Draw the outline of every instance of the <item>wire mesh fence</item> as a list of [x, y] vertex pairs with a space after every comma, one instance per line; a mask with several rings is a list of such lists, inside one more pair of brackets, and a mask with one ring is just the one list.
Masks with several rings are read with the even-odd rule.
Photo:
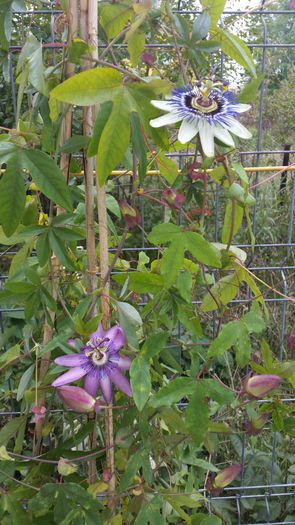
[[[270, 288], [265, 291], [265, 300], [269, 305], [271, 322], [269, 331], [278, 360], [291, 358], [287, 345], [287, 336], [294, 323], [294, 308], [287, 298], [294, 292], [295, 275], [294, 246], [295, 171], [290, 167], [284, 171], [282, 167], [285, 151], [283, 143], [276, 149], [267, 146], [265, 139], [265, 85], [268, 73], [267, 66], [273, 53], [292, 52], [295, 42], [273, 42], [269, 36], [268, 26], [279, 17], [294, 18], [295, 10], [266, 8], [263, 3], [257, 9], [226, 9], [223, 16], [223, 24], [228, 18], [251, 17], [261, 33], [255, 35], [255, 41], [248, 42], [249, 47], [253, 50], [258, 70], [265, 77], [261, 85], [255, 125], [257, 132], [255, 142], [248, 151], [243, 144], [241, 154], [242, 164], [250, 169], [250, 180], [256, 200], [252, 216], [252, 227], [255, 234], [255, 243], [252, 250], [244, 229], [240, 235], [237, 246], [246, 250], [248, 255], [247, 264], [250, 271], [267, 282]], [[240, 485], [226, 488], [221, 495], [209, 498], [209, 509], [217, 509], [226, 515], [228, 505], [235, 504], [237, 525], [253, 525], [245, 517], [250, 509], [257, 508], [255, 525], [271, 524], [295, 524], [295, 476], [281, 468], [283, 462], [282, 449], [290, 452], [290, 446], [279, 433], [269, 435], [267, 455], [271, 460], [257, 484], [251, 484], [250, 465], [265, 460], [263, 456], [252, 451], [252, 439], [244, 434], [236, 445], [239, 449], [242, 464], [248, 466], [242, 472]], [[49, 63], [55, 66], [65, 45], [57, 38], [56, 28], [64, 11], [55, 8], [53, 1], [50, 9], [33, 9], [14, 13], [14, 30], [8, 56], [8, 71], [14, 120], [16, 122], [17, 90], [15, 79], [15, 66], [17, 57], [24, 43], [28, 28], [33, 32], [35, 27], [44, 28], [43, 45]], [[212, 240], [219, 242], [225, 197], [213, 182], [208, 190], [208, 206], [211, 211], [210, 218]], [[148, 206], [143, 198], [139, 198], [142, 231], [149, 225], [153, 225], [156, 216], [162, 216], [166, 212], [160, 204]], [[144, 251], [151, 254], [157, 249], [148, 245], [143, 233], [121, 251], [131, 257], [133, 253]], [[200, 9], [191, 7], [198, 2], [184, 2], [178, 1], [173, 12], [190, 17], [198, 13]], [[245, 289], [231, 304], [232, 308], [248, 308], [251, 301], [251, 293]], [[146, 47], [157, 52], [173, 53], [173, 44], [152, 41], [148, 41]], [[21, 312], [21, 308], [0, 307], [0, 330], [4, 334], [6, 317]], [[192, 157], [190, 150], [168, 154], [181, 169], [186, 161]], [[123, 188], [128, 191], [128, 176], [114, 178], [115, 190], [119, 195]], [[221, 76], [227, 67], [227, 59], [221, 52], [219, 68]], [[1, 411], [0, 417], [14, 416], [20, 413], [11, 405], [11, 411]], [[2, 248], [0, 255], [9, 259], [15, 254], [15, 250]], [[280, 205], [282, 172], [285, 178], [284, 199]], [[282, 403], [294, 403], [295, 397], [287, 396]], [[217, 319], [212, 314], [212, 333], [215, 329]], [[290, 165], [295, 151], [289, 147]], [[157, 180], [157, 174], [149, 176], [152, 183]], [[0, 277], [0, 283], [4, 284], [6, 277], [3, 273]], [[104, 48], [105, 44], [99, 42], [99, 48]], [[143, 298], [138, 306], [145, 306]], [[124, 45], [118, 44], [121, 53]], [[277, 289], [281, 295], [272, 292]], [[201, 303], [196, 297], [195, 304]], [[285, 115], [281, 114], [279, 118], [284, 119]]]

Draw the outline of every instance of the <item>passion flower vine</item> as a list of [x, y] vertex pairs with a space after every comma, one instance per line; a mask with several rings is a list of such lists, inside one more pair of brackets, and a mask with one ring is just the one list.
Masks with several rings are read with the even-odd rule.
[[[70, 367], [70, 369], [53, 381], [52, 386], [59, 387], [68, 384], [85, 376], [84, 388], [91, 396], [96, 397], [98, 388], [100, 387], [104, 398], [107, 403], [111, 403], [112, 399], [112, 383], [128, 396], [132, 397], [132, 393], [130, 385], [127, 379], [121, 371], [130, 369], [131, 361], [129, 357], [120, 355], [119, 351], [125, 345], [125, 336], [123, 330], [119, 325], [115, 325], [104, 333], [101, 324], [98, 329], [91, 335], [88, 342], [80, 347], [81, 353], [72, 354], [59, 357], [54, 360], [56, 364]], [[73, 347], [76, 348], [75, 340], [71, 339], [67, 342]]]
[[182, 121], [178, 134], [178, 140], [183, 144], [190, 142], [198, 133], [204, 154], [209, 157], [214, 157], [214, 138], [216, 138], [226, 145], [236, 147], [231, 133], [241, 138], [248, 139], [252, 136], [248, 129], [235, 119], [237, 115], [250, 109], [251, 105], [239, 103], [235, 94], [229, 91], [226, 83], [221, 81], [214, 82], [208, 78], [198, 82], [193, 86], [188, 86], [174, 89], [170, 99], [164, 101], [156, 100], [151, 101], [152, 105], [168, 113], [150, 121], [151, 127], [160, 127], [176, 123]]

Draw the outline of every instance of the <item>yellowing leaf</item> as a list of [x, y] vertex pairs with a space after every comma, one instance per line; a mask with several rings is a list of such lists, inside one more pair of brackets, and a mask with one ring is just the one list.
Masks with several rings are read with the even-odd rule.
[[3, 444], [1, 447], [0, 445], [0, 460], [13, 461], [15, 461], [8, 453], [6, 448]]
[[93, 105], [114, 99], [122, 87], [122, 81], [121, 74], [111, 68], [106, 67], [104, 68], [97, 68], [82, 72], [66, 80], [51, 91], [50, 96], [50, 100], [53, 98], [63, 102], [84, 106]]
[[77, 465], [71, 462], [66, 459], [61, 457], [58, 463], [57, 469], [60, 475], [65, 476], [67, 476], [77, 471], [78, 467]]

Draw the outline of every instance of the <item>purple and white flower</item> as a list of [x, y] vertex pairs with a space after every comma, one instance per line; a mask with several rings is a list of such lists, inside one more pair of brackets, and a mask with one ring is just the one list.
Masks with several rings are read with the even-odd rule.
[[[129, 370], [131, 363], [130, 357], [120, 355], [119, 351], [125, 345], [125, 336], [123, 330], [119, 325], [115, 325], [104, 333], [101, 324], [96, 331], [91, 335], [89, 340], [86, 344], [81, 346], [81, 353], [66, 355], [56, 358], [55, 363], [59, 365], [70, 367], [70, 369], [53, 381], [52, 386], [59, 387], [68, 384], [85, 376], [84, 388], [91, 396], [96, 397], [98, 388], [100, 387], [104, 398], [107, 403], [111, 403], [112, 399], [112, 382], [128, 396], [132, 397], [132, 393], [130, 385], [127, 379], [121, 370]], [[76, 347], [75, 341], [71, 338], [68, 342], [72, 347]]]
[[205, 155], [209, 157], [214, 157], [214, 137], [230, 147], [236, 147], [231, 133], [241, 138], [248, 139], [252, 136], [250, 132], [241, 123], [236, 120], [237, 115], [250, 109], [251, 105], [239, 103], [235, 94], [227, 90], [227, 84], [221, 81], [214, 82], [210, 79], [204, 79], [193, 86], [188, 86], [174, 89], [170, 99], [164, 101], [156, 100], [151, 101], [152, 105], [168, 113], [150, 121], [151, 127], [160, 127], [176, 123], [182, 121], [178, 135], [178, 140], [183, 144], [188, 143], [199, 133], [201, 144]]

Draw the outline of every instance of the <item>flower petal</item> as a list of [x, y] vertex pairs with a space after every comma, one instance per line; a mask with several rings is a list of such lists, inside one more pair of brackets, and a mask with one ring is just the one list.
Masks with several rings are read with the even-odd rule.
[[219, 124], [215, 124], [213, 129], [214, 135], [215, 137], [225, 144], [229, 146], [235, 147], [235, 144], [233, 139], [229, 132], [228, 132], [226, 128]]
[[250, 131], [244, 126], [239, 122], [232, 117], [227, 117], [226, 121], [224, 125], [230, 132], [240, 137], [241, 138], [248, 139], [252, 137], [252, 135]]
[[125, 335], [122, 329], [119, 325], [116, 325], [105, 332], [104, 338], [109, 339], [111, 340], [112, 344], [112, 350], [119, 351], [125, 343]]
[[74, 367], [76, 368], [72, 368], [68, 371], [57, 378], [53, 381], [52, 386], [56, 387], [65, 385], [66, 384], [70, 383], [77, 380], [86, 375], [87, 372], [82, 368], [80, 367]]
[[233, 106], [233, 110], [237, 112], [237, 113], [241, 113], [249, 110], [250, 108], [251, 110], [251, 105], [247, 104], [243, 104], [241, 103]]
[[120, 356], [118, 363], [117, 361], [117, 366], [122, 369], [125, 370], [129, 370], [129, 369], [131, 365], [131, 359], [129, 357], [125, 356]]
[[70, 339], [67, 340], [67, 344], [72, 347], [74, 348], [78, 348], [76, 347], [76, 343], [75, 339], [70, 338]]
[[167, 114], [154, 119], [150, 120], [150, 125], [155, 128], [164, 126], [169, 124], [173, 124], [182, 120], [182, 117], [179, 116], [175, 113], [169, 113]]
[[112, 372], [111, 377], [111, 379], [114, 384], [123, 392], [130, 397], [132, 397], [132, 391], [129, 382], [125, 376], [117, 369], [116, 369]]
[[214, 157], [214, 136], [213, 127], [212, 127], [204, 120], [200, 120], [199, 123], [199, 130], [201, 143], [204, 154], [208, 157]]
[[100, 324], [95, 332], [90, 335], [90, 339], [102, 339], [104, 336], [103, 327], [102, 329], [102, 324]]
[[110, 377], [107, 375], [101, 379], [100, 380], [100, 387], [102, 391], [103, 396], [105, 400], [108, 404], [111, 403], [112, 399], [112, 383]]
[[70, 367], [79, 367], [84, 361], [85, 363], [85, 358], [84, 354], [71, 354], [67, 355], [61, 356], [55, 359], [54, 362], [59, 365]]
[[198, 122], [195, 118], [192, 122], [186, 119], [185, 118], [181, 124], [178, 135], [178, 139], [180, 143], [184, 144], [191, 141], [193, 137], [197, 134], [198, 130]]
[[173, 106], [170, 101], [155, 100], [151, 100], [151, 104], [155, 107], [162, 110], [167, 111], [173, 111]]
[[99, 384], [99, 377], [95, 374], [88, 373], [85, 378], [84, 387], [87, 393], [94, 397], [96, 397]]

